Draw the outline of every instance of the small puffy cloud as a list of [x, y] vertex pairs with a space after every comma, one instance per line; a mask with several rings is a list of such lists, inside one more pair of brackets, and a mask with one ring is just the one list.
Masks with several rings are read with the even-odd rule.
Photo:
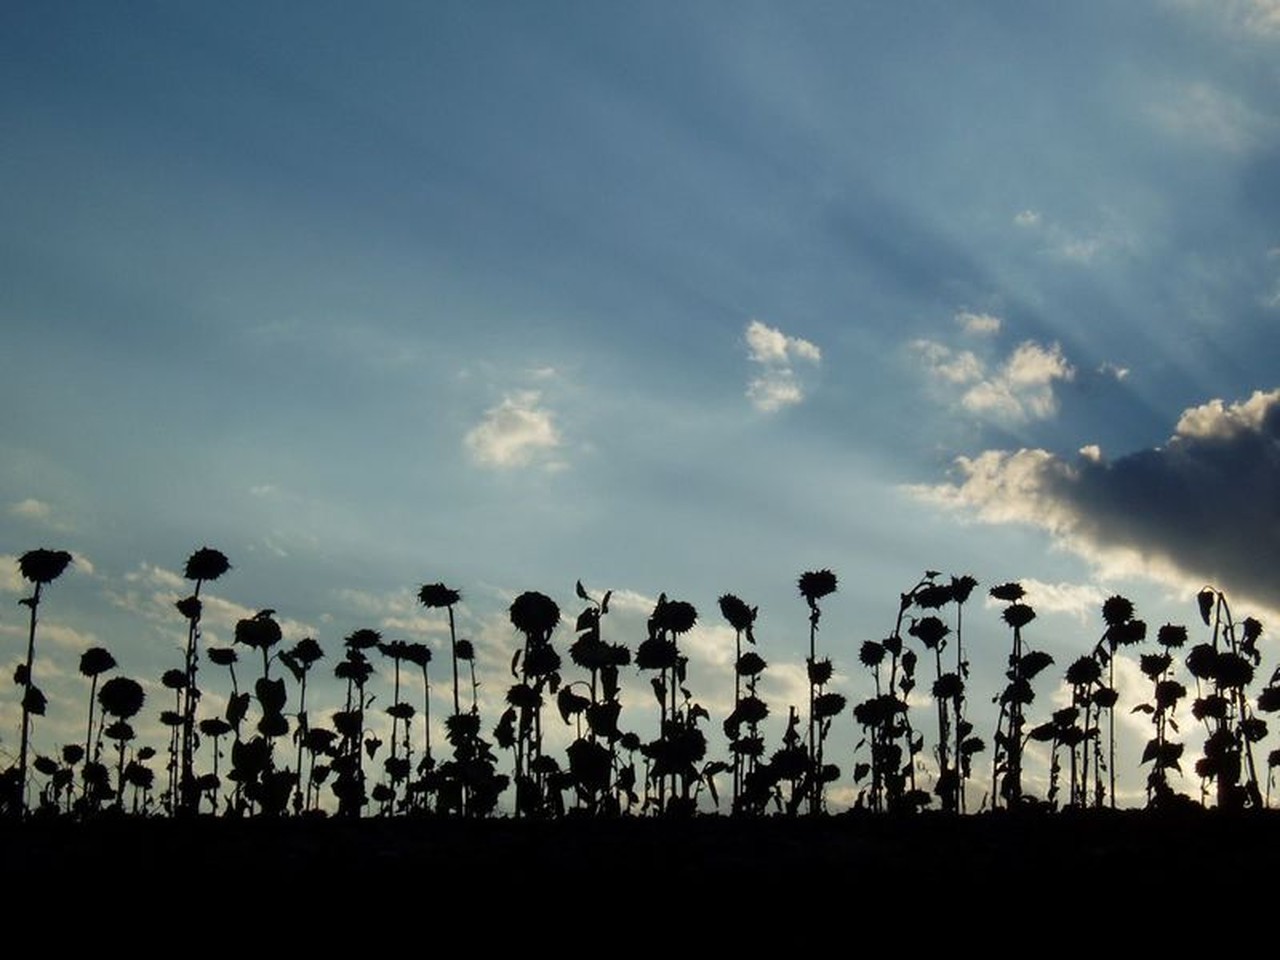
[[1039, 225], [1042, 218], [1039, 212], [1029, 209], [1024, 209], [1016, 214], [1013, 219], [1016, 226], [1027, 228], [1034, 227]]
[[1080, 554], [1110, 575], [1139, 575], [1192, 591], [1207, 582], [1280, 610], [1280, 585], [1274, 578], [1280, 554], [1280, 388], [1232, 404], [1216, 399], [1183, 412], [1168, 444], [1108, 461], [1096, 447], [1072, 461], [1043, 450], [991, 451], [956, 461], [958, 479], [951, 483], [913, 489], [919, 497], [965, 512], [985, 522], [1024, 524], [1044, 529], [1060, 544]]
[[748, 387], [747, 395], [755, 407], [762, 412], [769, 413], [775, 412], [785, 407], [800, 403], [804, 398], [803, 392], [790, 371], [778, 371], [752, 380]]
[[9, 508], [9, 513], [14, 516], [29, 520], [40, 522], [46, 522], [50, 520], [52, 515], [52, 509], [50, 505], [42, 501], [33, 498], [29, 498], [13, 504]]
[[1002, 321], [999, 317], [985, 313], [966, 312], [957, 313], [955, 318], [966, 334], [975, 335], [992, 335], [998, 333], [1002, 327]]
[[757, 320], [752, 320], [746, 328], [745, 337], [751, 361], [763, 367], [763, 371], [749, 382], [746, 395], [760, 412], [771, 413], [802, 402], [805, 397], [805, 390], [794, 364], [798, 361], [815, 366], [821, 362], [821, 350], [808, 340], [788, 335]]
[[785, 365], [796, 359], [817, 363], [821, 360], [821, 351], [817, 346], [808, 340], [787, 335], [775, 328], [770, 327], [758, 320], [752, 320], [748, 325], [745, 336], [752, 361], [762, 364], [776, 364]]
[[912, 350], [932, 376], [946, 384], [962, 388], [959, 407], [976, 416], [1007, 423], [1017, 423], [1048, 418], [1056, 414], [1058, 405], [1055, 387], [1058, 382], [1068, 382], [1074, 379], [1075, 371], [1057, 343], [1047, 346], [1030, 341], [1020, 343], [992, 373], [985, 362], [971, 351], [959, 351], [934, 341], [918, 340], [911, 344]]
[[540, 406], [541, 394], [537, 391], [522, 391], [505, 396], [501, 403], [487, 411], [483, 420], [466, 434], [464, 442], [474, 461], [482, 466], [498, 469], [508, 469], [527, 466], [545, 458], [563, 443], [550, 412]]
[[1097, 371], [1099, 375], [1119, 381], [1127, 379], [1130, 374], [1130, 369], [1108, 361], [1103, 363], [1099, 366]]

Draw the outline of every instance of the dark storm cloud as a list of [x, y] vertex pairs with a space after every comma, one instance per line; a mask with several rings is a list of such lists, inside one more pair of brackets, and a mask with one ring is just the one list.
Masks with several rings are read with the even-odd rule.
[[1028, 523], [1045, 528], [1076, 551], [1097, 562], [1127, 551], [1141, 555], [1147, 575], [1204, 582], [1280, 609], [1280, 391], [1255, 392], [1247, 401], [1229, 404], [1217, 399], [1183, 413], [1168, 444], [1107, 461], [1095, 448], [1086, 448], [1076, 460], [1066, 460], [1042, 450], [990, 451], [957, 462], [963, 476], [959, 483], [921, 491], [931, 498], [958, 507], [974, 508], [987, 521]]

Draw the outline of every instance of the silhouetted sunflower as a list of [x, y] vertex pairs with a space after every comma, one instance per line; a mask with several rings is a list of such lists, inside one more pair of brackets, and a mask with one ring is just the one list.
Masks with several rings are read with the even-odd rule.
[[718, 603], [723, 616], [736, 631], [746, 631], [750, 640], [750, 633], [757, 614], [757, 609], [750, 606], [733, 594], [725, 594], [720, 597]]
[[81, 674], [90, 678], [98, 676], [116, 667], [117, 663], [113, 656], [105, 648], [97, 647], [91, 647], [81, 657], [79, 667]]
[[552, 599], [541, 593], [533, 591], [526, 591], [518, 596], [512, 603], [509, 610], [510, 619], [513, 626], [527, 637], [548, 635], [560, 621], [560, 611], [557, 605]]
[[1127, 622], [1133, 617], [1134, 607], [1131, 601], [1121, 595], [1113, 595], [1104, 602], [1102, 608], [1103, 619], [1110, 626], [1116, 626]]
[[21, 575], [28, 581], [39, 584], [47, 584], [58, 578], [72, 561], [72, 555], [66, 551], [41, 548], [25, 552], [18, 560]]
[[381, 634], [374, 630], [366, 628], [361, 628], [348, 635], [343, 642], [350, 650], [360, 650], [369, 649], [377, 645], [381, 640]]
[[230, 666], [238, 661], [238, 654], [233, 648], [209, 647], [206, 652], [211, 662], [220, 666]]
[[1008, 625], [1016, 629], [1026, 625], [1032, 621], [1036, 615], [1033, 608], [1024, 604], [1015, 603], [1006, 608], [1001, 615]]
[[1165, 624], [1157, 632], [1157, 642], [1167, 648], [1175, 648], [1183, 646], [1187, 639], [1187, 630], [1185, 626]]
[[106, 713], [122, 720], [126, 720], [136, 715], [141, 709], [145, 701], [145, 691], [138, 681], [125, 677], [115, 677], [106, 681], [98, 692], [99, 704]]
[[209, 581], [216, 580], [230, 569], [230, 564], [226, 556], [218, 550], [207, 547], [202, 547], [194, 552], [187, 560], [184, 573], [185, 579], [197, 581]]
[[669, 601], [662, 598], [652, 614], [655, 625], [661, 630], [665, 630], [677, 634], [687, 633], [696, 624], [697, 616], [696, 608], [691, 604], [685, 601]]
[[1022, 598], [1026, 594], [1024, 589], [1018, 582], [1010, 582], [990, 588], [989, 595], [996, 599], [1008, 602], [1013, 602]]
[[429, 608], [447, 608], [459, 602], [461, 597], [459, 592], [446, 586], [442, 583], [425, 584], [420, 589], [418, 595], [419, 602]]
[[818, 600], [836, 591], [837, 587], [837, 577], [833, 572], [827, 569], [802, 573], [798, 581], [799, 591], [811, 606]]

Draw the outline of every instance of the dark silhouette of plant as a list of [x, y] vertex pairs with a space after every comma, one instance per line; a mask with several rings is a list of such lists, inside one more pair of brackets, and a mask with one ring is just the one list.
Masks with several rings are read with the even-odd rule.
[[913, 620], [908, 632], [934, 654], [935, 676], [932, 691], [937, 710], [939, 734], [935, 756], [940, 774], [934, 790], [946, 812], [957, 813], [964, 809], [964, 783], [971, 774], [971, 756], [983, 748], [982, 740], [972, 735], [972, 726], [962, 717], [969, 666], [963, 655], [962, 632], [962, 612], [964, 603], [978, 582], [970, 576], [952, 577], [949, 583], [936, 583], [937, 571], [927, 571], [924, 579], [908, 594], [919, 609], [938, 610], [952, 602], [956, 603], [956, 669], [944, 673], [942, 657], [952, 631], [939, 616], [932, 614]]
[[[99, 735], [99, 741], [103, 736], [116, 742], [118, 755], [117, 775], [115, 796], [117, 809], [122, 808], [125, 784], [126, 745], [135, 738], [135, 732], [129, 721], [139, 713], [145, 701], [145, 691], [138, 681], [125, 677], [113, 677], [104, 682], [98, 691], [99, 704], [103, 712]], [[107, 716], [115, 718], [111, 724], [106, 725]]]
[[[875, 695], [854, 707], [854, 719], [864, 729], [863, 737], [855, 747], [855, 752], [865, 745], [870, 745], [870, 762], [855, 764], [854, 781], [859, 784], [870, 774], [870, 783], [859, 792], [858, 803], [876, 811], [903, 812], [920, 810], [931, 802], [930, 794], [917, 788], [915, 778], [915, 757], [923, 748], [923, 736], [916, 737], [911, 725], [908, 710], [908, 699], [915, 686], [915, 670], [918, 660], [914, 651], [905, 648], [901, 633], [904, 619], [915, 602], [917, 592], [929, 586], [935, 573], [930, 572], [909, 591], [901, 595], [893, 632], [883, 641], [866, 641], [860, 647], [859, 660], [874, 673]], [[887, 655], [889, 664], [887, 682], [881, 674]]]
[[[408, 806], [415, 809], [429, 810], [438, 787], [438, 778], [435, 771], [435, 763], [432, 752], [430, 728], [430, 689], [428, 667], [433, 652], [423, 643], [407, 642], [403, 649], [403, 660], [420, 668], [422, 677], [423, 697], [424, 753], [418, 767], [419, 779], [409, 786]], [[407, 763], [412, 767], [412, 754], [408, 719], [405, 720], [405, 745]]]
[[46, 708], [46, 696], [34, 683], [34, 656], [38, 609], [42, 596], [43, 588], [58, 578], [72, 561], [72, 555], [66, 551], [41, 548], [25, 552], [17, 561], [22, 578], [35, 585], [32, 595], [19, 601], [29, 609], [29, 630], [25, 663], [20, 665], [15, 675], [15, 681], [23, 690], [21, 709], [20, 748], [18, 766], [6, 772], [0, 782], [0, 801], [12, 815], [21, 817], [25, 811], [27, 771], [31, 720], [31, 716], [43, 716]]
[[1006, 602], [1002, 617], [1013, 632], [1013, 643], [1005, 675], [1008, 683], [996, 700], [1000, 707], [994, 744], [992, 809], [996, 809], [1002, 800], [1007, 809], [1016, 809], [1031, 801], [1024, 796], [1022, 779], [1026, 721], [1024, 709], [1035, 700], [1030, 681], [1054, 661], [1047, 653], [1026, 649], [1021, 630], [1035, 618], [1035, 609], [1021, 602], [1025, 592], [1020, 584], [1012, 582], [990, 588], [989, 594], [994, 598]]
[[1160, 810], [1178, 806], [1185, 798], [1175, 792], [1169, 784], [1168, 773], [1170, 769], [1182, 773], [1180, 762], [1184, 745], [1169, 738], [1169, 732], [1178, 733], [1179, 729], [1174, 715], [1179, 701], [1187, 695], [1187, 688], [1173, 677], [1173, 650], [1183, 648], [1187, 639], [1187, 627], [1166, 624], [1157, 631], [1157, 643], [1163, 648], [1161, 653], [1142, 655], [1140, 661], [1141, 672], [1154, 684], [1152, 701], [1136, 705], [1132, 710], [1150, 715], [1156, 732], [1144, 748], [1141, 764], [1151, 763], [1152, 767], [1147, 779], [1147, 808]]
[[[1106, 689], [1101, 685], [1102, 668], [1095, 656], [1081, 656], [1066, 670], [1066, 679], [1071, 688], [1071, 704], [1054, 712], [1050, 720], [1033, 728], [1028, 735], [1029, 740], [1052, 743], [1050, 782], [1046, 802], [1056, 810], [1061, 779], [1060, 748], [1067, 748], [1070, 760], [1070, 780], [1067, 807], [1082, 809], [1089, 805], [1088, 778], [1091, 756], [1097, 761], [1100, 755], [1097, 746], [1100, 731], [1098, 725], [1098, 694]], [[1099, 764], [1097, 774], [1099, 784], [1102, 770]]]
[[[386, 711], [392, 719], [390, 756], [384, 761], [384, 772], [389, 782], [375, 787], [372, 798], [380, 804], [383, 815], [389, 815], [395, 812], [396, 803], [402, 789], [406, 795], [401, 802], [404, 808], [408, 807], [408, 782], [412, 767], [412, 748], [410, 724], [417, 711], [414, 706], [400, 699], [400, 676], [401, 662], [410, 661], [414, 654], [408, 641], [397, 640], [378, 644], [381, 653], [393, 661], [394, 676], [393, 703]], [[423, 654], [429, 655], [429, 650], [419, 645]], [[425, 667], [425, 657], [422, 661]]]
[[[311, 667], [323, 657], [323, 650], [314, 638], [304, 637], [289, 650], [279, 653], [279, 659], [286, 667], [299, 685], [299, 704], [296, 716], [297, 723], [293, 735], [296, 745], [295, 770], [300, 783], [302, 775], [302, 755], [304, 744], [310, 727], [306, 704], [307, 678]], [[300, 814], [306, 805], [306, 789], [296, 789], [293, 794], [293, 813]]]
[[225, 555], [217, 550], [206, 546], [197, 550], [188, 558], [184, 571], [185, 578], [195, 582], [193, 593], [177, 602], [176, 607], [188, 621], [188, 633], [184, 663], [185, 684], [180, 688], [181, 744], [177, 797], [178, 809], [188, 814], [196, 813], [200, 797], [194, 770], [194, 755], [197, 747], [196, 730], [196, 711], [200, 695], [196, 677], [198, 671], [200, 624], [203, 606], [199, 595], [204, 583], [218, 579], [231, 568]]
[[[1196, 771], [1202, 780], [1202, 799], [1206, 799], [1208, 782], [1216, 782], [1216, 805], [1223, 810], [1239, 810], [1248, 807], [1259, 808], [1263, 803], [1251, 746], [1266, 736], [1267, 723], [1254, 715], [1244, 690], [1251, 682], [1261, 657], [1256, 645], [1262, 631], [1261, 623], [1251, 616], [1236, 624], [1223, 592], [1207, 586], [1196, 597], [1204, 625], [1212, 628], [1212, 642], [1195, 645], [1186, 656], [1186, 667], [1197, 681], [1197, 697], [1192, 706], [1193, 715], [1205, 724], [1207, 735], [1203, 756], [1196, 764]], [[1202, 682], [1212, 681], [1212, 692], [1205, 695]]]
[[334, 714], [331, 721], [341, 739], [329, 767], [333, 775], [332, 791], [338, 799], [338, 816], [358, 819], [368, 799], [362, 760], [366, 751], [372, 756], [377, 745], [365, 745], [364, 712], [370, 701], [366, 701], [365, 688], [373, 669], [364, 651], [375, 648], [382, 638], [377, 631], [365, 628], [354, 631], [343, 640], [346, 648], [344, 659], [335, 666], [335, 677], [346, 681], [346, 695], [344, 709]]
[[495, 730], [495, 739], [503, 749], [513, 749], [517, 816], [540, 816], [549, 812], [555, 800], [548, 792], [550, 776], [559, 771], [553, 757], [543, 755], [541, 716], [545, 690], [554, 695], [560, 687], [560, 658], [551, 645], [550, 637], [560, 620], [559, 606], [546, 595], [528, 590], [515, 598], [509, 609], [510, 622], [524, 637], [524, 645], [513, 657], [511, 671], [518, 682], [509, 689], [507, 696], [508, 707]]
[[[1115, 765], [1115, 730], [1114, 709], [1118, 696], [1115, 686], [1114, 669], [1116, 651], [1121, 647], [1140, 643], [1146, 636], [1146, 622], [1134, 618], [1134, 607], [1130, 599], [1115, 594], [1103, 603], [1102, 612], [1106, 628], [1092, 655], [1108, 670], [1107, 686], [1093, 692], [1092, 702], [1098, 711], [1106, 710], [1108, 717], [1108, 748], [1106, 764], [1109, 776], [1109, 787], [1106, 791], [1111, 809], [1116, 806]], [[1102, 806], [1104, 802], [1102, 780], [1098, 775], [1095, 779], [1095, 806]], [[1100, 742], [1095, 740], [1095, 770], [1100, 764]]]
[[723, 725], [732, 756], [733, 793], [731, 811], [737, 815], [760, 815], [764, 812], [776, 782], [759, 775], [765, 745], [758, 726], [768, 715], [768, 706], [757, 694], [758, 680], [767, 663], [754, 651], [742, 652], [743, 637], [752, 645], [756, 643], [753, 630], [758, 608], [749, 606], [734, 594], [724, 594], [718, 600], [722, 615], [735, 630], [735, 669], [734, 708]]
[[[569, 769], [575, 788], [577, 801], [588, 813], [616, 815], [621, 812], [623, 795], [614, 790], [618, 745], [624, 734], [618, 725], [621, 707], [620, 668], [631, 663], [630, 652], [624, 645], [607, 643], [602, 639], [601, 620], [607, 615], [612, 592], [608, 590], [599, 601], [594, 600], [579, 581], [575, 585], [576, 595], [588, 605], [578, 615], [575, 627], [577, 638], [569, 649], [570, 660], [589, 672], [588, 696], [584, 698], [572, 690], [572, 685], [563, 687], [557, 696], [557, 705], [564, 721], [577, 720], [577, 736], [567, 749]], [[633, 765], [628, 774], [634, 784]], [[582, 721], [586, 722], [585, 737]]]
[[815, 816], [822, 812], [825, 784], [839, 778], [838, 767], [824, 763], [824, 744], [834, 718], [844, 709], [846, 702], [842, 694], [825, 692], [825, 687], [834, 672], [830, 658], [818, 660], [816, 656], [816, 639], [821, 613], [818, 601], [834, 592], [837, 587], [837, 577], [831, 570], [823, 570], [803, 572], [798, 581], [798, 587], [809, 608], [809, 654], [806, 662], [809, 685], [809, 709], [808, 732], [809, 763], [804, 790], [809, 814]]
[[660, 675], [650, 681], [660, 706], [660, 732], [658, 738], [642, 746], [641, 752], [646, 761], [646, 804], [657, 813], [678, 816], [691, 815], [696, 808], [696, 790], [706, 784], [715, 799], [714, 775], [728, 767], [723, 763], [711, 763], [699, 768], [706, 755], [706, 738], [698, 726], [698, 720], [708, 718], [707, 710], [692, 701], [692, 693], [685, 687], [688, 659], [679, 652], [678, 637], [693, 629], [697, 619], [696, 607], [686, 601], [670, 600], [662, 593], [648, 621], [648, 636], [637, 649], [636, 666], [643, 670], [658, 670]]
[[[1265, 713], [1275, 713], [1280, 712], [1280, 666], [1272, 674], [1266, 687], [1260, 692], [1257, 702], [1258, 710]], [[1266, 797], [1264, 805], [1269, 808], [1271, 788], [1275, 770], [1280, 764], [1280, 749], [1275, 749], [1268, 756], [1268, 771]]]
[[[90, 680], [91, 685], [88, 706], [88, 716], [85, 743], [81, 756], [90, 762], [98, 762], [99, 758], [93, 748], [93, 733], [95, 708], [99, 677], [117, 666], [115, 659], [105, 648], [92, 647], [81, 656], [79, 668], [81, 674]], [[86, 781], [86, 788], [83, 795], [85, 811], [96, 809], [97, 803], [102, 799], [89, 789]]]
[[283, 679], [270, 677], [270, 666], [277, 656], [271, 652], [283, 638], [273, 610], [263, 610], [251, 617], [237, 621], [234, 642], [258, 651], [262, 657], [263, 673], [254, 683], [254, 696], [258, 703], [260, 714], [256, 727], [257, 735], [247, 741], [238, 739], [232, 750], [232, 769], [229, 776], [237, 785], [235, 813], [252, 812], [255, 805], [263, 815], [278, 816], [288, 809], [289, 798], [298, 781], [297, 773], [287, 768], [280, 769], [275, 766], [274, 741], [289, 734], [289, 724], [284, 712], [287, 704], [287, 690]]

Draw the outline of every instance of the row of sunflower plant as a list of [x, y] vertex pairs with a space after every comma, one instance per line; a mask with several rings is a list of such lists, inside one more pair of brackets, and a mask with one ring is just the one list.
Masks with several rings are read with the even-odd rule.
[[[728, 593], [717, 604], [735, 636], [733, 708], [721, 723], [728, 759], [709, 756], [710, 715], [688, 688], [688, 656], [680, 644], [699, 619], [692, 603], [659, 596], [637, 649], [604, 639], [612, 592], [594, 595], [580, 583], [569, 658], [582, 675], [569, 680], [553, 639], [563, 617], [555, 600], [532, 590], [510, 604], [509, 621], [521, 637], [501, 715], [491, 729], [481, 719], [475, 647], [456, 633], [458, 591], [439, 582], [422, 585], [417, 601], [448, 616], [451, 693], [442, 746], [431, 742], [430, 647], [359, 628], [344, 639], [332, 671], [345, 690], [342, 705], [321, 722], [307, 698], [308, 678], [326, 653], [311, 636], [287, 647], [272, 609], [236, 622], [232, 646], [202, 646], [203, 588], [232, 568], [224, 553], [204, 546], [189, 557], [183, 571], [192, 591], [175, 604], [187, 627], [182, 661], [159, 680], [171, 700], [159, 713], [168, 743], [141, 746], [135, 726], [147, 700], [138, 680], [113, 674], [117, 660], [101, 646], [84, 650], [78, 668], [89, 684], [85, 738], [49, 755], [32, 750], [31, 732], [48, 703], [34, 676], [38, 615], [46, 590], [73, 562], [69, 552], [41, 548], [21, 555], [19, 573], [31, 584], [26, 651], [13, 676], [21, 697], [18, 755], [0, 777], [0, 810], [12, 816], [371, 816], [489, 817], [497, 814], [505, 795], [516, 817], [693, 815], [706, 796], [720, 808], [720, 776], [730, 783], [725, 805], [734, 816], [821, 815], [843, 774], [825, 749], [834, 724], [848, 714], [858, 735], [851, 772], [853, 807], [870, 811], [967, 813], [970, 780], [986, 783], [985, 809], [1116, 807], [1116, 666], [1118, 651], [1145, 643], [1148, 631], [1129, 599], [1114, 595], [1101, 606], [1103, 629], [1097, 642], [1064, 670], [1070, 701], [1036, 724], [1034, 682], [1055, 664], [1028, 636], [1036, 614], [1016, 581], [989, 588], [1012, 635], [989, 753], [968, 709], [971, 668], [963, 639], [964, 609], [978, 581], [929, 571], [902, 595], [888, 636], [861, 644], [857, 661], [870, 672], [871, 695], [853, 705], [830, 688], [835, 664], [817, 653], [822, 601], [837, 590], [837, 575], [826, 569], [802, 573], [796, 585], [808, 608], [807, 704], [790, 704], [781, 742], [769, 750], [761, 726], [771, 713], [758, 684], [768, 664], [755, 649], [757, 608]], [[1235, 619], [1223, 592], [1207, 586], [1196, 599], [1209, 639], [1191, 646], [1186, 626], [1167, 624], [1155, 631], [1156, 650], [1137, 655], [1152, 694], [1130, 712], [1149, 717], [1153, 729], [1142, 755], [1148, 808], [1197, 804], [1232, 809], [1265, 807], [1280, 750], [1261, 757], [1266, 713], [1280, 712], [1280, 670], [1253, 696], [1262, 626], [1255, 618]], [[648, 678], [658, 711], [658, 735], [646, 741], [622, 724], [622, 668], [631, 666]], [[1200, 784], [1199, 800], [1179, 792], [1187, 698], [1205, 739], [1193, 771]], [[371, 724], [376, 655], [391, 668], [390, 730]], [[202, 663], [227, 670], [230, 692], [221, 711], [203, 710]], [[1048, 785], [1042, 797], [1029, 790], [1025, 761], [1033, 743], [1049, 754]], [[913, 717], [912, 696], [927, 681], [936, 731], [931, 750]], [[573, 736], [561, 758], [546, 748], [545, 725], [551, 703]], [[416, 670], [422, 692], [417, 704], [408, 687]]]

